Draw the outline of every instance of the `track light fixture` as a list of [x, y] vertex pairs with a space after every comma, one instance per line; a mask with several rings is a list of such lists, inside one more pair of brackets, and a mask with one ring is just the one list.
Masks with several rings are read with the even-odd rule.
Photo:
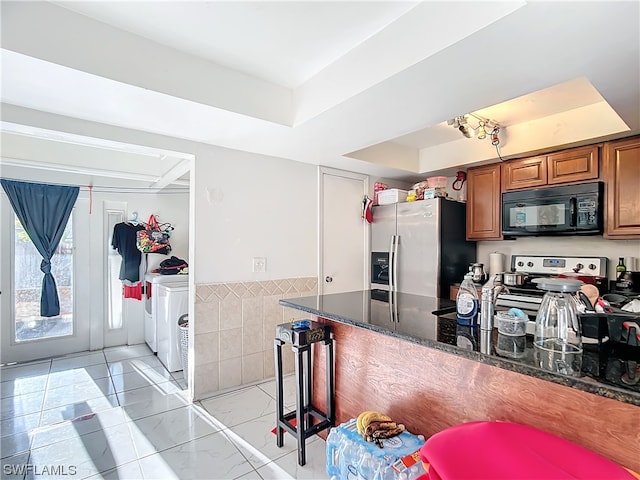
[[479, 123], [478, 130], [478, 139], [482, 139], [486, 138], [487, 133], [485, 127], [485, 123], [484, 121], [480, 121]]
[[[500, 127], [497, 122], [487, 119], [473, 113], [468, 113], [470, 114], [461, 115], [447, 121], [447, 124], [452, 126], [457, 129], [467, 138], [471, 138], [477, 135], [477, 139], [485, 139], [490, 134], [492, 145], [496, 146], [500, 143], [499, 136]], [[478, 125], [474, 128], [469, 121], [470, 117], [478, 121]]]

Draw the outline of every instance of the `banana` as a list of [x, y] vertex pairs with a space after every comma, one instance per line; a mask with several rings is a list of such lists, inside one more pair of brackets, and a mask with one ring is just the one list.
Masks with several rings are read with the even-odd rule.
[[384, 422], [374, 421], [369, 424], [364, 431], [365, 436], [375, 437], [375, 433], [379, 430], [389, 430], [397, 428], [399, 426], [394, 422]]
[[397, 427], [389, 429], [381, 429], [377, 430], [372, 433], [372, 437], [375, 439], [381, 439], [390, 438], [398, 435], [405, 430], [405, 426], [402, 424], [398, 424]]
[[360, 422], [361, 434], [364, 434], [366, 428], [370, 422], [370, 420], [369, 420], [372, 416], [376, 414], [376, 412], [374, 411], [367, 411], [369, 412], [365, 412], [363, 416], [361, 417]]
[[362, 424], [362, 420], [365, 416], [369, 414], [374, 413], [373, 411], [363, 411], [357, 418], [356, 424], [358, 433], [361, 435], [364, 433], [364, 428]]
[[390, 417], [386, 415], [376, 411], [366, 412], [363, 416], [361, 420], [361, 428], [363, 433], [369, 424], [374, 421], [381, 422], [389, 422], [393, 420]]

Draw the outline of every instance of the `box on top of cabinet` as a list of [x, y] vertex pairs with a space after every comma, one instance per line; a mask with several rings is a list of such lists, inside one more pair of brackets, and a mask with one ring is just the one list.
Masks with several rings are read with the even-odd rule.
[[388, 189], [377, 192], [378, 205], [384, 205], [398, 203], [402, 202], [406, 202], [408, 191], [404, 190], [396, 189]]

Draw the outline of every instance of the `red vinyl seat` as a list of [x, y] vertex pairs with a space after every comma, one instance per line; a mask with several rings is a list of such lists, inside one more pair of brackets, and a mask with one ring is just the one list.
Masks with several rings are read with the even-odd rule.
[[428, 480], [446, 480], [479, 479], [504, 480], [527, 479], [531, 480], [582, 479], [634, 480], [637, 478], [623, 467], [583, 447], [554, 435], [529, 426], [505, 422], [479, 421], [457, 425], [440, 432], [428, 439], [420, 450], [420, 457], [428, 471]]

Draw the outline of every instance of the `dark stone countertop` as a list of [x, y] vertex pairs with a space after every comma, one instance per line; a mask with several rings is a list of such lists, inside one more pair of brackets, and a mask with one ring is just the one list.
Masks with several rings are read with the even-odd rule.
[[[316, 316], [366, 329], [490, 365], [574, 388], [605, 397], [640, 406], [640, 382], [635, 385], [627, 385], [620, 380], [625, 368], [623, 358], [630, 358], [626, 352], [620, 353], [611, 342], [605, 342], [599, 349], [597, 345], [584, 345], [581, 376], [577, 377], [547, 371], [535, 365], [531, 335], [526, 335], [523, 358], [508, 358], [497, 353], [495, 349], [498, 339], [497, 328], [490, 333], [489, 353], [480, 353], [478, 345], [478, 329], [457, 325], [455, 314], [455, 301], [445, 299], [398, 293], [396, 302], [397, 322], [391, 320], [392, 310], [389, 305], [387, 292], [374, 290], [352, 292], [285, 299], [279, 300], [282, 306], [306, 312]], [[639, 360], [635, 348], [632, 354], [634, 360]]]

